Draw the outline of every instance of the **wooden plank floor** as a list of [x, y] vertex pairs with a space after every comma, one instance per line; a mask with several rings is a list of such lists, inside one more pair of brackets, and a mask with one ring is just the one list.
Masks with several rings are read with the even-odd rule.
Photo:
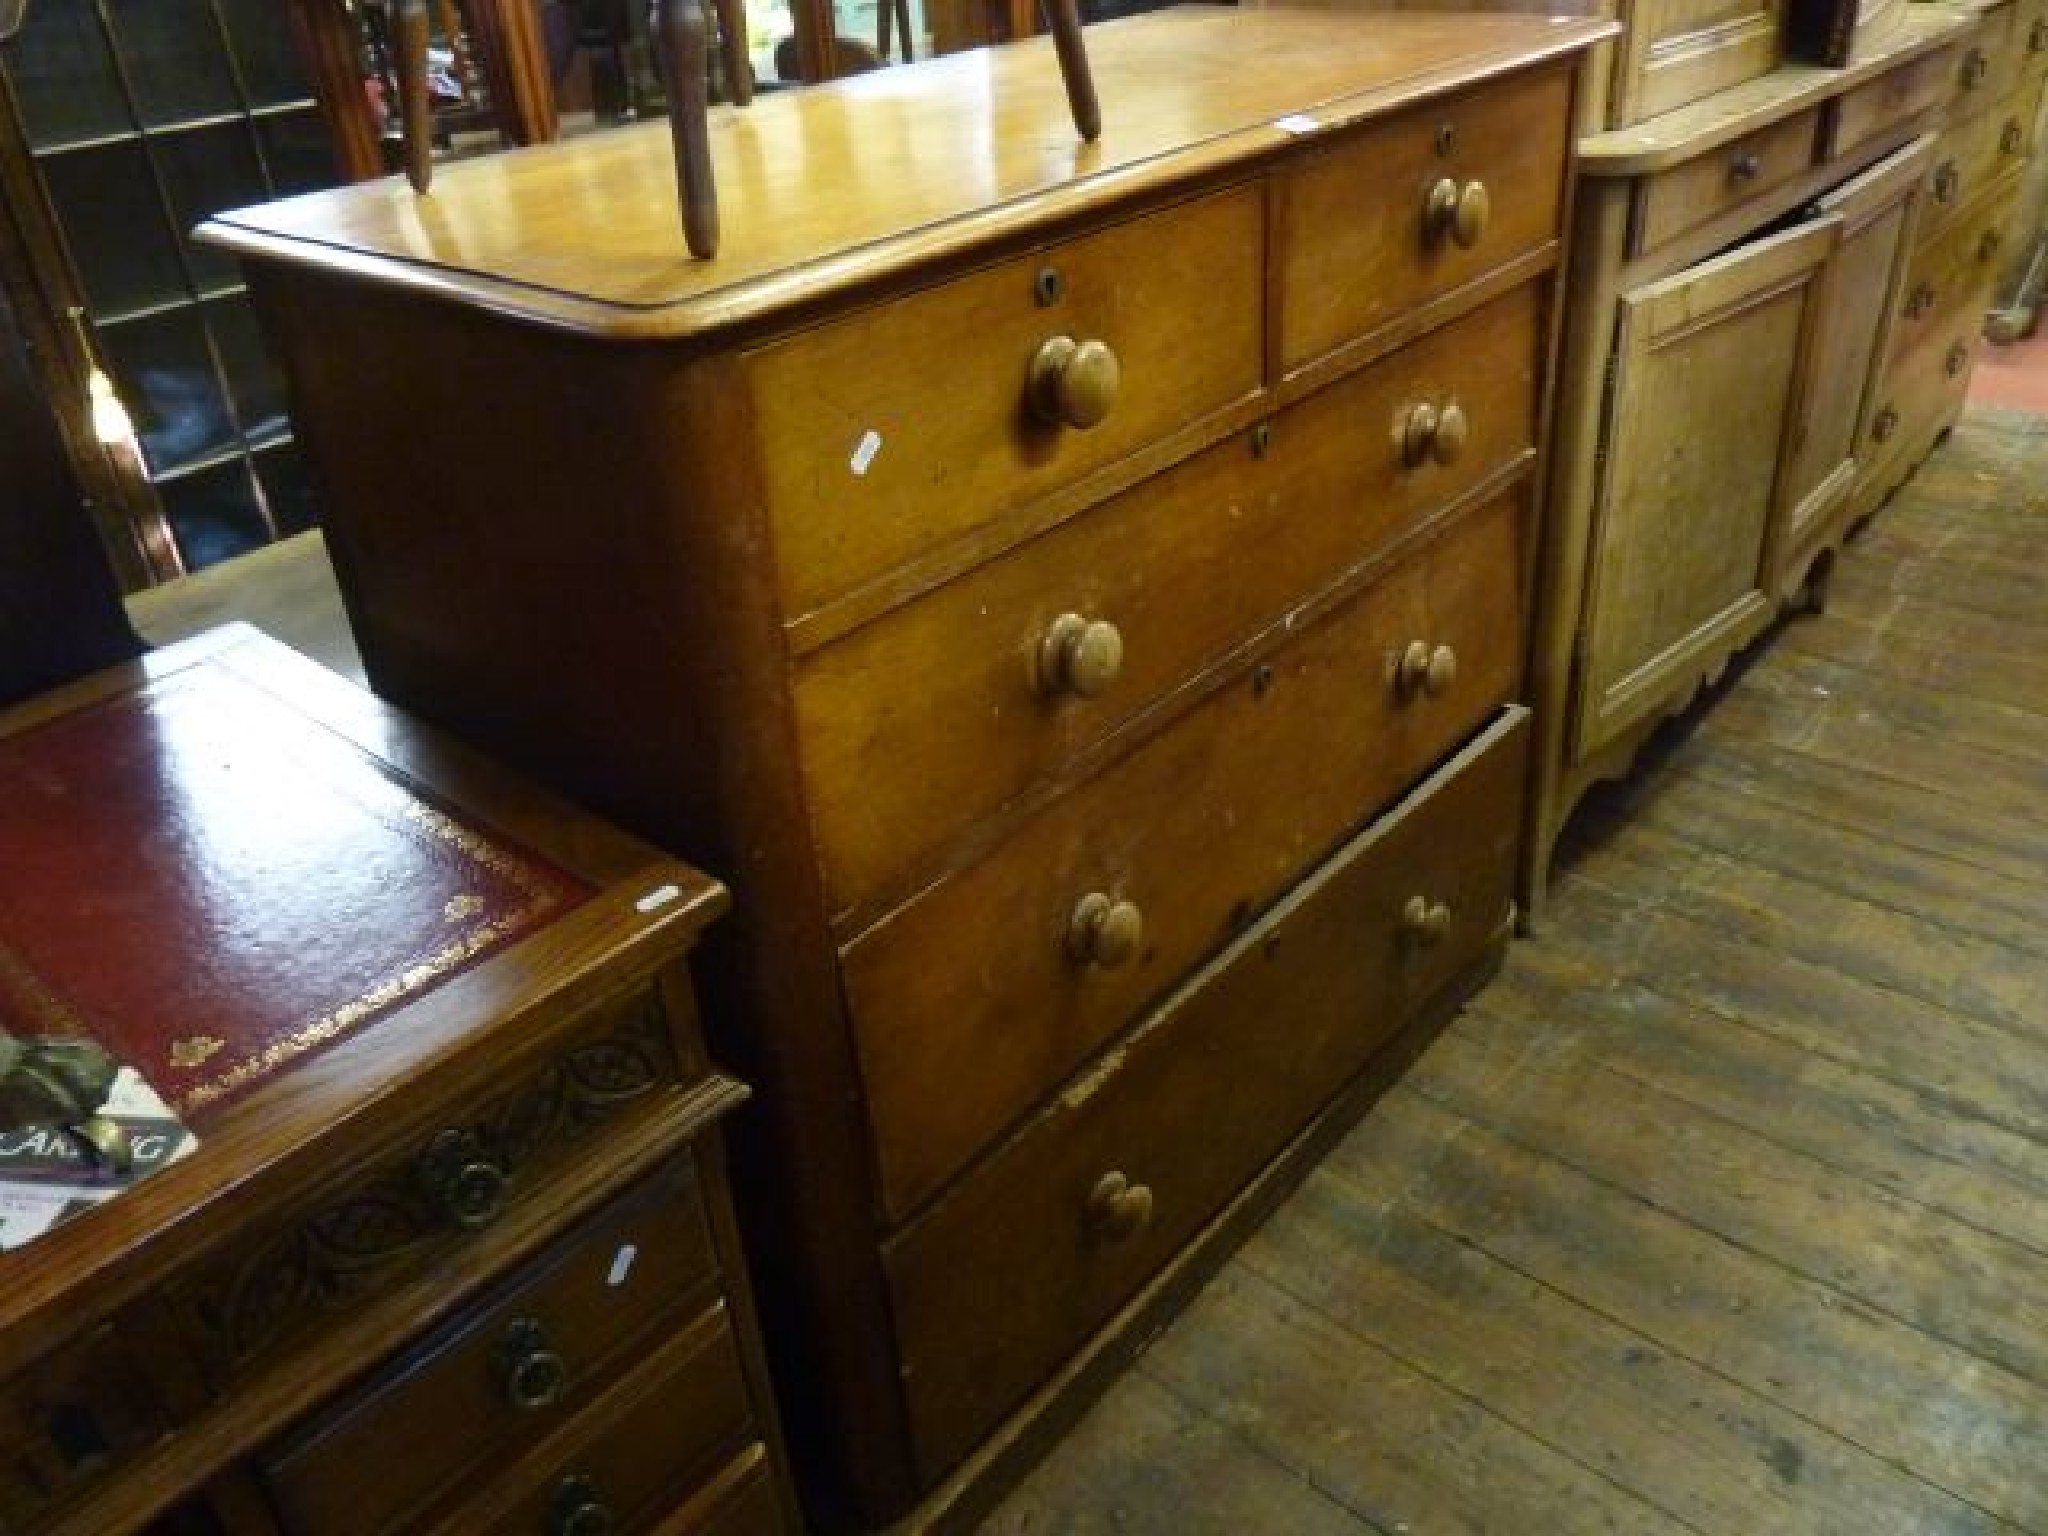
[[990, 1532], [1726, 1533], [1730, 1536], [2048, 1531], [2048, 419], [1977, 408], [1844, 555], [1826, 615], [1792, 620], [1686, 721], [1668, 729], [1636, 776], [1589, 799], [1562, 853], [1546, 932], [1513, 948], [1505, 971], [988, 1523]]

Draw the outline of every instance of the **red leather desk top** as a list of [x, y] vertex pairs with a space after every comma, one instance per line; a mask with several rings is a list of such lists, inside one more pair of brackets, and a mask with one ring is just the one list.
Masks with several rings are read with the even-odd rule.
[[583, 882], [425, 798], [392, 768], [243, 676], [203, 666], [174, 673], [0, 740], [0, 1026], [19, 1034], [85, 1033], [139, 1069], [172, 1105], [194, 1120], [278, 1068], [417, 996], [592, 894]]

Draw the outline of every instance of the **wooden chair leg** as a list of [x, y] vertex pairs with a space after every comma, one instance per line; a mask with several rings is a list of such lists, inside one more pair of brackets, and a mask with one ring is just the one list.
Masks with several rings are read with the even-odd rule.
[[432, 179], [432, 129], [428, 71], [429, 16], [426, 0], [397, 0], [394, 22], [400, 112], [406, 175], [416, 193], [428, 193]]
[[[706, 70], [708, 59], [708, 23], [701, 0], [653, 0], [651, 17], [654, 42], [661, 59], [670, 98], [669, 118], [676, 168], [681, 219], [687, 247], [699, 260], [715, 256], [719, 241], [719, 224], [712, 164], [709, 150]], [[721, 0], [721, 4], [736, 4], [738, 0]]]
[[753, 95], [753, 78], [747, 47], [747, 34], [743, 0], [715, 0], [725, 76], [731, 101], [736, 106], [750, 105]]

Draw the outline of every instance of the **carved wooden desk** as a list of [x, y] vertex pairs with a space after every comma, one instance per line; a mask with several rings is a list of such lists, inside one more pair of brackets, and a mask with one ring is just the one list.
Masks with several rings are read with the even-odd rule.
[[660, 126], [448, 169], [424, 201], [391, 184], [222, 216], [208, 234], [238, 250], [287, 364], [306, 445], [328, 494], [330, 546], [371, 681], [729, 879], [738, 899], [705, 949], [713, 1042], [762, 1095], [736, 1152], [738, 1190], [801, 1479], [816, 1519], [869, 1524], [950, 1499], [1059, 1415], [1483, 976], [1506, 935], [1519, 828], [1525, 580], [1579, 55], [1606, 23], [1533, 17], [1351, 16], [1188, 9], [1090, 29], [1105, 131], [1082, 146], [1046, 42], [896, 69], [712, 117], [726, 241], [715, 262], [689, 263], [675, 234]]
[[86, 1032], [140, 1067], [201, 1138], [193, 1155], [0, 1258], [0, 1528], [10, 1533], [459, 1531], [777, 1530], [784, 1479], [713, 1124], [746, 1095], [703, 1056], [685, 959], [724, 893], [697, 873], [509, 778], [244, 626], [230, 626], [0, 713], [0, 1019], [19, 1032]]

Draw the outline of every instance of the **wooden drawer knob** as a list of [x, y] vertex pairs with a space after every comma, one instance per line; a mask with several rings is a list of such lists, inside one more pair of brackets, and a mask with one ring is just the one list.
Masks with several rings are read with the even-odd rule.
[[1153, 1215], [1154, 1197], [1148, 1185], [1131, 1183], [1124, 1173], [1114, 1170], [1103, 1175], [1096, 1183], [1088, 1196], [1086, 1212], [1088, 1226], [1095, 1235], [1107, 1241], [1120, 1242], [1135, 1236], [1148, 1226]]
[[1420, 694], [1433, 698], [1441, 697], [1454, 686], [1457, 675], [1457, 660], [1454, 649], [1447, 645], [1432, 646], [1426, 641], [1417, 640], [1409, 643], [1399, 659], [1396, 677], [1396, 693], [1405, 700]]
[[1905, 316], [1909, 319], [1919, 319], [1931, 310], [1936, 302], [1937, 294], [1931, 282], [1924, 280], [1916, 284], [1909, 296], [1904, 309]]
[[1120, 968], [1136, 957], [1143, 943], [1143, 918], [1140, 909], [1132, 902], [1096, 892], [1084, 896], [1071, 913], [1067, 939], [1069, 953], [1078, 961], [1106, 970]]
[[1968, 364], [1970, 355], [1968, 346], [1964, 342], [1958, 341], [1951, 346], [1944, 358], [1944, 371], [1949, 378], [1959, 377]]
[[416, 1169], [418, 1183], [434, 1208], [455, 1226], [471, 1231], [489, 1225], [503, 1211], [509, 1180], [507, 1172], [490, 1158], [472, 1132], [450, 1129], [438, 1134], [422, 1155]]
[[1061, 334], [1042, 343], [1032, 359], [1029, 372], [1028, 391], [1032, 412], [1042, 421], [1086, 431], [1107, 418], [1115, 402], [1120, 384], [1120, 363], [1108, 343], [1094, 339], [1079, 341]]
[[1106, 620], [1090, 620], [1072, 612], [1060, 614], [1047, 628], [1039, 645], [1037, 661], [1038, 686], [1046, 695], [1070, 694], [1085, 698], [1098, 697], [1119, 678], [1124, 647], [1118, 627]]
[[1447, 903], [1432, 902], [1422, 895], [1412, 895], [1404, 904], [1400, 918], [1400, 930], [1403, 937], [1417, 947], [1426, 948], [1434, 946], [1448, 936], [1453, 923], [1453, 913]]
[[1879, 443], [1885, 443], [1895, 434], [1899, 421], [1898, 412], [1892, 406], [1885, 406], [1877, 413], [1872, 424], [1872, 438]]
[[610, 1536], [619, 1527], [615, 1514], [599, 1495], [592, 1479], [585, 1475], [575, 1474], [564, 1478], [556, 1489], [551, 1505], [548, 1529], [550, 1536]]
[[2027, 42], [2028, 51], [2034, 53], [2048, 52], [2048, 17], [2036, 19], [2030, 30]]
[[1431, 460], [1445, 466], [1453, 464], [1461, 454], [1469, 437], [1469, 419], [1460, 406], [1452, 401], [1439, 408], [1427, 402], [1418, 402], [1405, 407], [1397, 415], [1395, 427], [1397, 450], [1404, 467], [1415, 468]]
[[1476, 179], [1461, 184], [1449, 177], [1437, 179], [1428, 192], [1425, 208], [1425, 231], [1433, 240], [1447, 236], [1461, 248], [1470, 249], [1483, 237], [1490, 220], [1490, 196], [1484, 184]]
[[2002, 246], [2003, 240], [2002, 231], [1995, 229], [1988, 229], [1982, 235], [1979, 240], [1977, 255], [1980, 262], [1987, 262], [1996, 256]]
[[1966, 56], [1961, 69], [1961, 84], [1964, 89], [1975, 89], [1982, 85], [1989, 72], [1989, 60], [1981, 47], [1973, 47]]
[[1953, 161], [1943, 161], [1937, 168], [1933, 177], [1933, 191], [1937, 202], [1948, 206], [1954, 202], [1960, 190], [1960, 173]]
[[542, 1326], [532, 1318], [518, 1318], [509, 1323], [499, 1349], [501, 1387], [509, 1404], [523, 1412], [535, 1412], [559, 1402], [567, 1383], [567, 1370], [561, 1357], [549, 1349]]
[[2017, 155], [2023, 151], [2025, 140], [2025, 129], [2021, 122], [2016, 119], [2008, 119], [2002, 129], [1999, 143], [2002, 154]]
[[1734, 157], [1729, 164], [1728, 177], [1731, 184], [1743, 184], [1753, 181], [1762, 173], [1762, 161], [1755, 152], [1744, 152]]

